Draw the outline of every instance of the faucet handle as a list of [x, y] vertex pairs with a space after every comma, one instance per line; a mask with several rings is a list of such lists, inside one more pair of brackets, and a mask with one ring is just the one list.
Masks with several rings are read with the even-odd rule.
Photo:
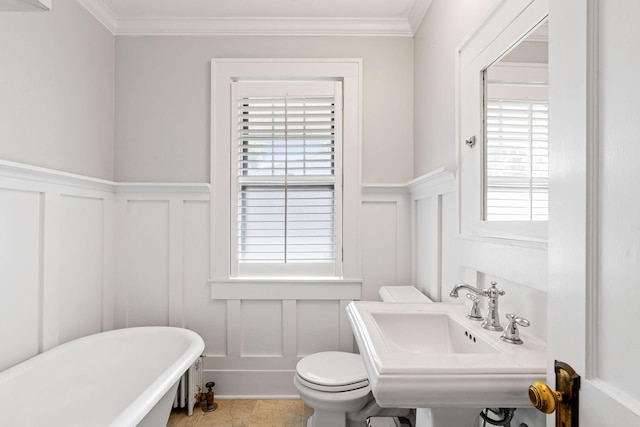
[[493, 281], [491, 282], [490, 283], [491, 287], [484, 290], [485, 295], [488, 296], [492, 297], [496, 297], [505, 295], [506, 292], [503, 290], [499, 290], [497, 287], [497, 282]]
[[472, 301], [472, 306], [469, 313], [466, 317], [472, 320], [480, 321], [484, 319], [481, 314], [481, 309], [480, 311], [479, 305], [480, 299], [476, 296], [470, 293], [466, 293], [466, 298]]
[[519, 335], [518, 325], [524, 327], [530, 326], [530, 322], [526, 319], [513, 314], [508, 313], [505, 316], [509, 322], [503, 333], [500, 338], [502, 340], [509, 343], [516, 344], [522, 344], [523, 342]]

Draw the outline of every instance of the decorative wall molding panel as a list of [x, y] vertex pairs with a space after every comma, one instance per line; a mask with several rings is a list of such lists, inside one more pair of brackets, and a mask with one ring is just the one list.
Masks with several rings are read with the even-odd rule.
[[0, 310], [4, 324], [0, 331], [0, 341], [12, 344], [4, 346], [0, 358], [0, 370], [57, 345], [75, 338], [113, 328], [113, 264], [115, 219], [113, 209], [113, 186], [107, 182], [10, 162], [0, 161], [0, 236], [0, 271], [2, 275], [0, 282]]
[[[119, 184], [116, 192], [117, 248], [116, 327], [159, 325], [186, 327], [202, 332], [189, 326], [190, 290], [199, 284], [204, 288], [209, 277], [208, 259], [209, 249], [209, 223], [210, 197], [208, 184], [157, 184]], [[200, 311], [201, 306], [192, 308]]]
[[491, 280], [497, 280], [508, 295], [501, 303], [504, 312], [526, 313], [533, 326], [529, 330], [542, 338], [546, 337], [546, 305], [547, 257], [546, 244], [498, 239], [478, 238], [472, 239], [467, 235], [460, 235], [457, 212], [458, 195], [455, 168], [442, 168], [415, 179], [406, 185], [411, 201], [414, 276], [413, 284], [434, 300], [464, 302], [452, 299], [447, 295], [455, 283], [462, 281], [482, 287], [487, 286]]
[[111, 181], [104, 180], [55, 170], [8, 161], [0, 160], [0, 174], [3, 178], [3, 182], [9, 183], [9, 180], [15, 180], [27, 182], [31, 181], [44, 185], [58, 185], [68, 187], [75, 187], [87, 190], [95, 190], [109, 192], [113, 192], [117, 184]]
[[[0, 355], [0, 368], [7, 367], [67, 340], [107, 329], [148, 325], [167, 325], [190, 328], [205, 339], [204, 379], [216, 381], [216, 394], [227, 397], [292, 397], [297, 395], [291, 380], [297, 361], [305, 355], [324, 350], [355, 350], [351, 331], [345, 316], [345, 306], [354, 299], [377, 300], [379, 286], [414, 284], [434, 300], [447, 299], [449, 288], [459, 279], [474, 282], [492, 274], [502, 280], [514, 280], [508, 292], [529, 292], [527, 300], [536, 306], [536, 313], [546, 313], [543, 290], [517, 288], [518, 272], [495, 268], [488, 263], [471, 264], [479, 255], [493, 259], [485, 247], [474, 248], [457, 238], [457, 197], [454, 171], [444, 168], [405, 184], [365, 184], [362, 189], [361, 217], [359, 222], [362, 250], [362, 280], [258, 280], [230, 280], [211, 283], [211, 196], [208, 184], [116, 183], [7, 162], [0, 162], [0, 236], [1, 291], [0, 312], [17, 327], [0, 328], [0, 340], [14, 344]], [[540, 271], [536, 282], [542, 282], [547, 271]], [[505, 310], [515, 298], [506, 299]], [[531, 307], [514, 307], [523, 312]]]
[[459, 274], [459, 268], [451, 261], [456, 258], [449, 256], [457, 251], [455, 238], [457, 227], [455, 170], [451, 168], [441, 168], [413, 180], [406, 185], [409, 194], [410, 202], [412, 231], [413, 276], [413, 284], [435, 301], [442, 301], [443, 291]]
[[443, 167], [422, 176], [416, 178], [405, 185], [411, 194], [411, 199], [416, 200], [441, 195], [453, 192], [456, 190], [455, 186], [456, 170], [452, 167]]
[[350, 301], [360, 299], [360, 281], [293, 280], [287, 281], [268, 280], [264, 281], [239, 281], [215, 282], [211, 284], [211, 298], [215, 304], [225, 304], [220, 311], [226, 314], [226, 318], [215, 325], [226, 338], [212, 355], [208, 350], [205, 365], [205, 376], [216, 381], [218, 395], [243, 397], [278, 396], [297, 396], [292, 380], [296, 363], [303, 357], [316, 352], [333, 350], [354, 351], [353, 337], [346, 314], [346, 306]]
[[379, 300], [378, 289], [382, 286], [405, 285], [413, 284], [411, 275], [412, 267], [411, 249], [412, 233], [411, 217], [408, 191], [404, 184], [364, 184], [362, 191], [362, 201], [360, 226], [362, 254], [363, 300]]

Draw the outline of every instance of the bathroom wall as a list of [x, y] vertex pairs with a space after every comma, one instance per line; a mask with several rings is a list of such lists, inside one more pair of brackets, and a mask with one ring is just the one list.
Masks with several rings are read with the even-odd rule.
[[[483, 286], [494, 280], [501, 284], [508, 293], [501, 301], [502, 311], [513, 310], [533, 321], [529, 331], [546, 338], [546, 284], [547, 276], [546, 247], [522, 247], [502, 244], [497, 241], [463, 238], [458, 233], [457, 186], [453, 181], [450, 186], [415, 200], [414, 210], [416, 219], [415, 268], [416, 284], [426, 293], [435, 299], [449, 300], [448, 293], [457, 281], [465, 281]], [[415, 174], [418, 182], [437, 175], [456, 174], [457, 153], [455, 110], [455, 70], [456, 49], [482, 21], [495, 2], [491, 1], [468, 1], [453, 2], [434, 0], [415, 38], [414, 60], [415, 64], [414, 129]], [[503, 262], [505, 254], [524, 254], [512, 264]], [[433, 246], [440, 240], [440, 246]]]
[[[117, 279], [115, 323], [117, 327], [159, 324], [189, 327], [205, 337], [205, 378], [215, 381], [218, 396], [296, 396], [291, 379], [296, 362], [304, 355], [324, 350], [354, 350], [352, 334], [346, 318], [345, 305], [353, 299], [377, 299], [380, 285], [409, 284], [411, 272], [409, 212], [406, 192], [401, 185], [412, 178], [412, 119], [413, 39], [402, 37], [261, 37], [118, 37], [116, 44], [116, 180], [120, 182], [117, 198]], [[209, 203], [210, 153], [211, 59], [219, 57], [362, 58], [362, 168], [364, 187], [362, 197], [360, 224], [363, 282], [333, 283], [302, 280], [294, 284], [274, 281], [265, 284], [235, 283], [211, 287], [210, 261], [211, 227], [211, 207]]]
[[114, 103], [114, 36], [75, 1], [57, 1], [50, 12], [0, 12], [0, 144], [0, 159], [105, 179], [113, 179]]
[[1, 370], [59, 344], [83, 336], [113, 328], [113, 264], [114, 235], [113, 186], [110, 182], [1, 161], [0, 166], [0, 292], [0, 340], [3, 344], [0, 360]]
[[340, 282], [302, 281], [295, 283], [235, 283], [210, 287], [210, 264], [211, 224], [209, 184], [121, 184], [115, 193], [117, 226], [116, 253], [115, 327], [166, 325], [190, 328], [205, 339], [205, 380], [216, 381], [216, 395], [227, 397], [291, 397], [297, 395], [291, 380], [295, 364], [303, 355], [326, 350], [354, 351], [353, 337], [346, 316], [345, 306], [352, 299], [377, 299], [378, 286], [407, 284], [410, 280], [410, 243], [407, 193], [402, 185], [390, 187], [367, 186], [363, 197], [361, 223], [363, 239], [363, 281]]
[[[496, 242], [465, 238], [459, 235], [457, 171], [456, 112], [456, 49], [480, 23], [496, 2], [492, 0], [461, 0], [454, 2], [446, 0], [433, 1], [415, 37], [414, 63], [414, 171], [416, 178], [411, 194], [414, 223], [414, 283], [424, 292], [435, 300], [454, 301], [447, 294], [459, 280], [485, 288], [494, 279], [506, 293], [500, 300], [500, 315], [511, 312], [527, 318], [532, 322], [527, 331], [543, 338], [547, 337], [547, 247], [522, 247], [506, 245]], [[545, 416], [532, 409], [519, 409], [513, 422], [517, 425], [527, 423], [530, 427], [545, 425]], [[417, 427], [424, 427], [427, 414], [419, 411]], [[505, 262], [507, 258], [515, 262]]]
[[455, 141], [455, 50], [464, 38], [478, 25], [494, 4], [496, 0], [433, 0], [414, 38], [415, 47], [414, 52], [414, 176], [418, 177], [444, 166], [454, 166], [457, 162]]
[[[411, 179], [413, 41], [409, 38], [308, 38], [296, 39], [139, 37], [115, 39], [72, 0], [56, 3], [51, 14], [0, 14], [4, 39], [17, 41], [3, 44], [0, 109], [10, 120], [0, 128], [0, 196], [3, 208], [0, 222], [3, 238], [0, 248], [2, 294], [0, 340], [11, 344], [0, 360], [0, 370], [72, 338], [116, 327], [156, 324], [192, 327], [207, 340], [207, 373], [219, 384], [217, 392], [223, 395], [295, 395], [290, 378], [296, 362], [302, 355], [325, 349], [353, 349], [351, 333], [343, 313], [347, 301], [358, 298], [375, 299], [380, 285], [403, 284], [410, 282], [410, 242], [405, 192], [398, 183]], [[268, 292], [249, 301], [210, 296], [210, 217], [209, 170], [210, 60], [213, 56], [342, 57], [364, 58], [362, 172], [369, 191], [363, 196], [361, 226], [368, 243], [362, 247], [363, 285], [356, 283], [331, 292], [327, 286], [315, 292], [302, 286], [295, 303]], [[263, 389], [255, 389], [256, 378], [266, 379]]]
[[272, 57], [282, 58], [363, 58], [362, 158], [363, 183], [402, 183], [412, 179], [413, 124], [412, 108], [413, 98], [413, 39], [408, 37], [165, 37], [116, 37], [116, 112], [115, 175], [117, 181], [154, 182], [209, 182], [210, 108], [210, 62], [212, 58]]
[[[439, 193], [417, 201], [416, 284], [435, 299], [447, 300], [449, 291], [458, 280], [483, 285], [495, 280], [504, 285], [509, 294], [500, 302], [506, 309], [518, 310], [518, 314], [531, 318], [533, 324], [530, 330], [542, 337], [546, 337], [546, 286], [547, 274], [546, 249], [521, 247], [492, 241], [463, 238], [458, 235], [457, 186], [453, 185]], [[456, 49], [482, 21], [496, 2], [492, 1], [451, 2], [440, 0], [434, 0], [415, 38], [415, 63], [414, 128], [415, 174], [420, 178], [429, 177], [443, 168], [456, 175], [455, 69]], [[419, 260], [429, 260], [441, 256], [439, 267], [442, 271], [440, 279], [433, 275], [434, 268], [422, 268]], [[439, 238], [443, 241], [442, 248], [429, 247]], [[514, 263], [504, 263], [505, 256], [514, 257]]]
[[113, 327], [113, 244], [114, 236], [113, 189], [109, 181], [113, 176], [114, 70], [114, 37], [75, 1], [56, 1], [51, 12], [0, 12], [0, 165], [0, 310], [0, 370], [65, 341]]
[[[117, 37], [117, 41], [74, 2], [58, 2], [50, 14], [0, 14], [0, 35], [15, 42], [0, 45], [0, 117], [11, 117], [0, 128], [0, 196], [3, 208], [0, 224], [4, 238], [0, 246], [2, 298], [0, 340], [15, 344], [0, 360], [0, 369], [74, 337], [116, 327], [155, 324], [187, 326], [205, 337], [209, 378], [222, 378], [217, 391], [220, 395], [287, 395], [293, 393], [290, 378], [295, 360], [308, 352], [351, 346], [340, 313], [351, 294], [326, 297], [303, 297], [297, 303], [264, 295], [245, 302], [230, 298], [212, 299], [209, 283], [210, 236], [209, 171], [210, 61], [211, 57], [363, 57], [363, 188], [361, 212], [362, 299], [376, 299], [378, 286], [414, 283], [434, 299], [445, 299], [451, 285], [460, 279], [480, 284], [495, 278], [509, 291], [503, 306], [535, 319], [532, 329], [543, 336], [546, 316], [545, 293], [510, 274], [467, 256], [475, 249], [457, 240], [457, 198], [455, 182], [454, 49], [492, 2], [434, 0], [416, 38], [371, 38]], [[266, 388], [255, 390], [256, 378], [273, 380]], [[37, 166], [15, 166], [11, 161]], [[544, 271], [534, 282], [544, 281]]]

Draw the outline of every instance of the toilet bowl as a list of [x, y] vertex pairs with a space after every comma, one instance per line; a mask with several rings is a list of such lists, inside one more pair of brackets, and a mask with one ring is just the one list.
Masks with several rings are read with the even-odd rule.
[[[406, 416], [409, 410], [402, 408], [382, 408], [376, 403], [370, 387], [363, 361], [358, 354], [336, 351], [328, 351], [307, 355], [298, 362], [294, 378], [294, 384], [305, 404], [315, 410], [307, 423], [307, 427], [366, 427], [368, 417], [391, 417]], [[396, 287], [381, 287], [379, 293], [384, 302], [432, 302], [423, 294], [411, 286], [400, 286]]]

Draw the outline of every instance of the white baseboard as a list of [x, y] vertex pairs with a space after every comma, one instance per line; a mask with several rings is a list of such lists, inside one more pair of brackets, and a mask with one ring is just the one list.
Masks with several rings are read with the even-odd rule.
[[293, 384], [294, 371], [264, 371], [230, 370], [207, 370], [203, 372], [203, 383], [205, 384], [210, 381], [215, 382], [214, 390], [216, 398], [225, 399], [300, 399], [299, 395]]

